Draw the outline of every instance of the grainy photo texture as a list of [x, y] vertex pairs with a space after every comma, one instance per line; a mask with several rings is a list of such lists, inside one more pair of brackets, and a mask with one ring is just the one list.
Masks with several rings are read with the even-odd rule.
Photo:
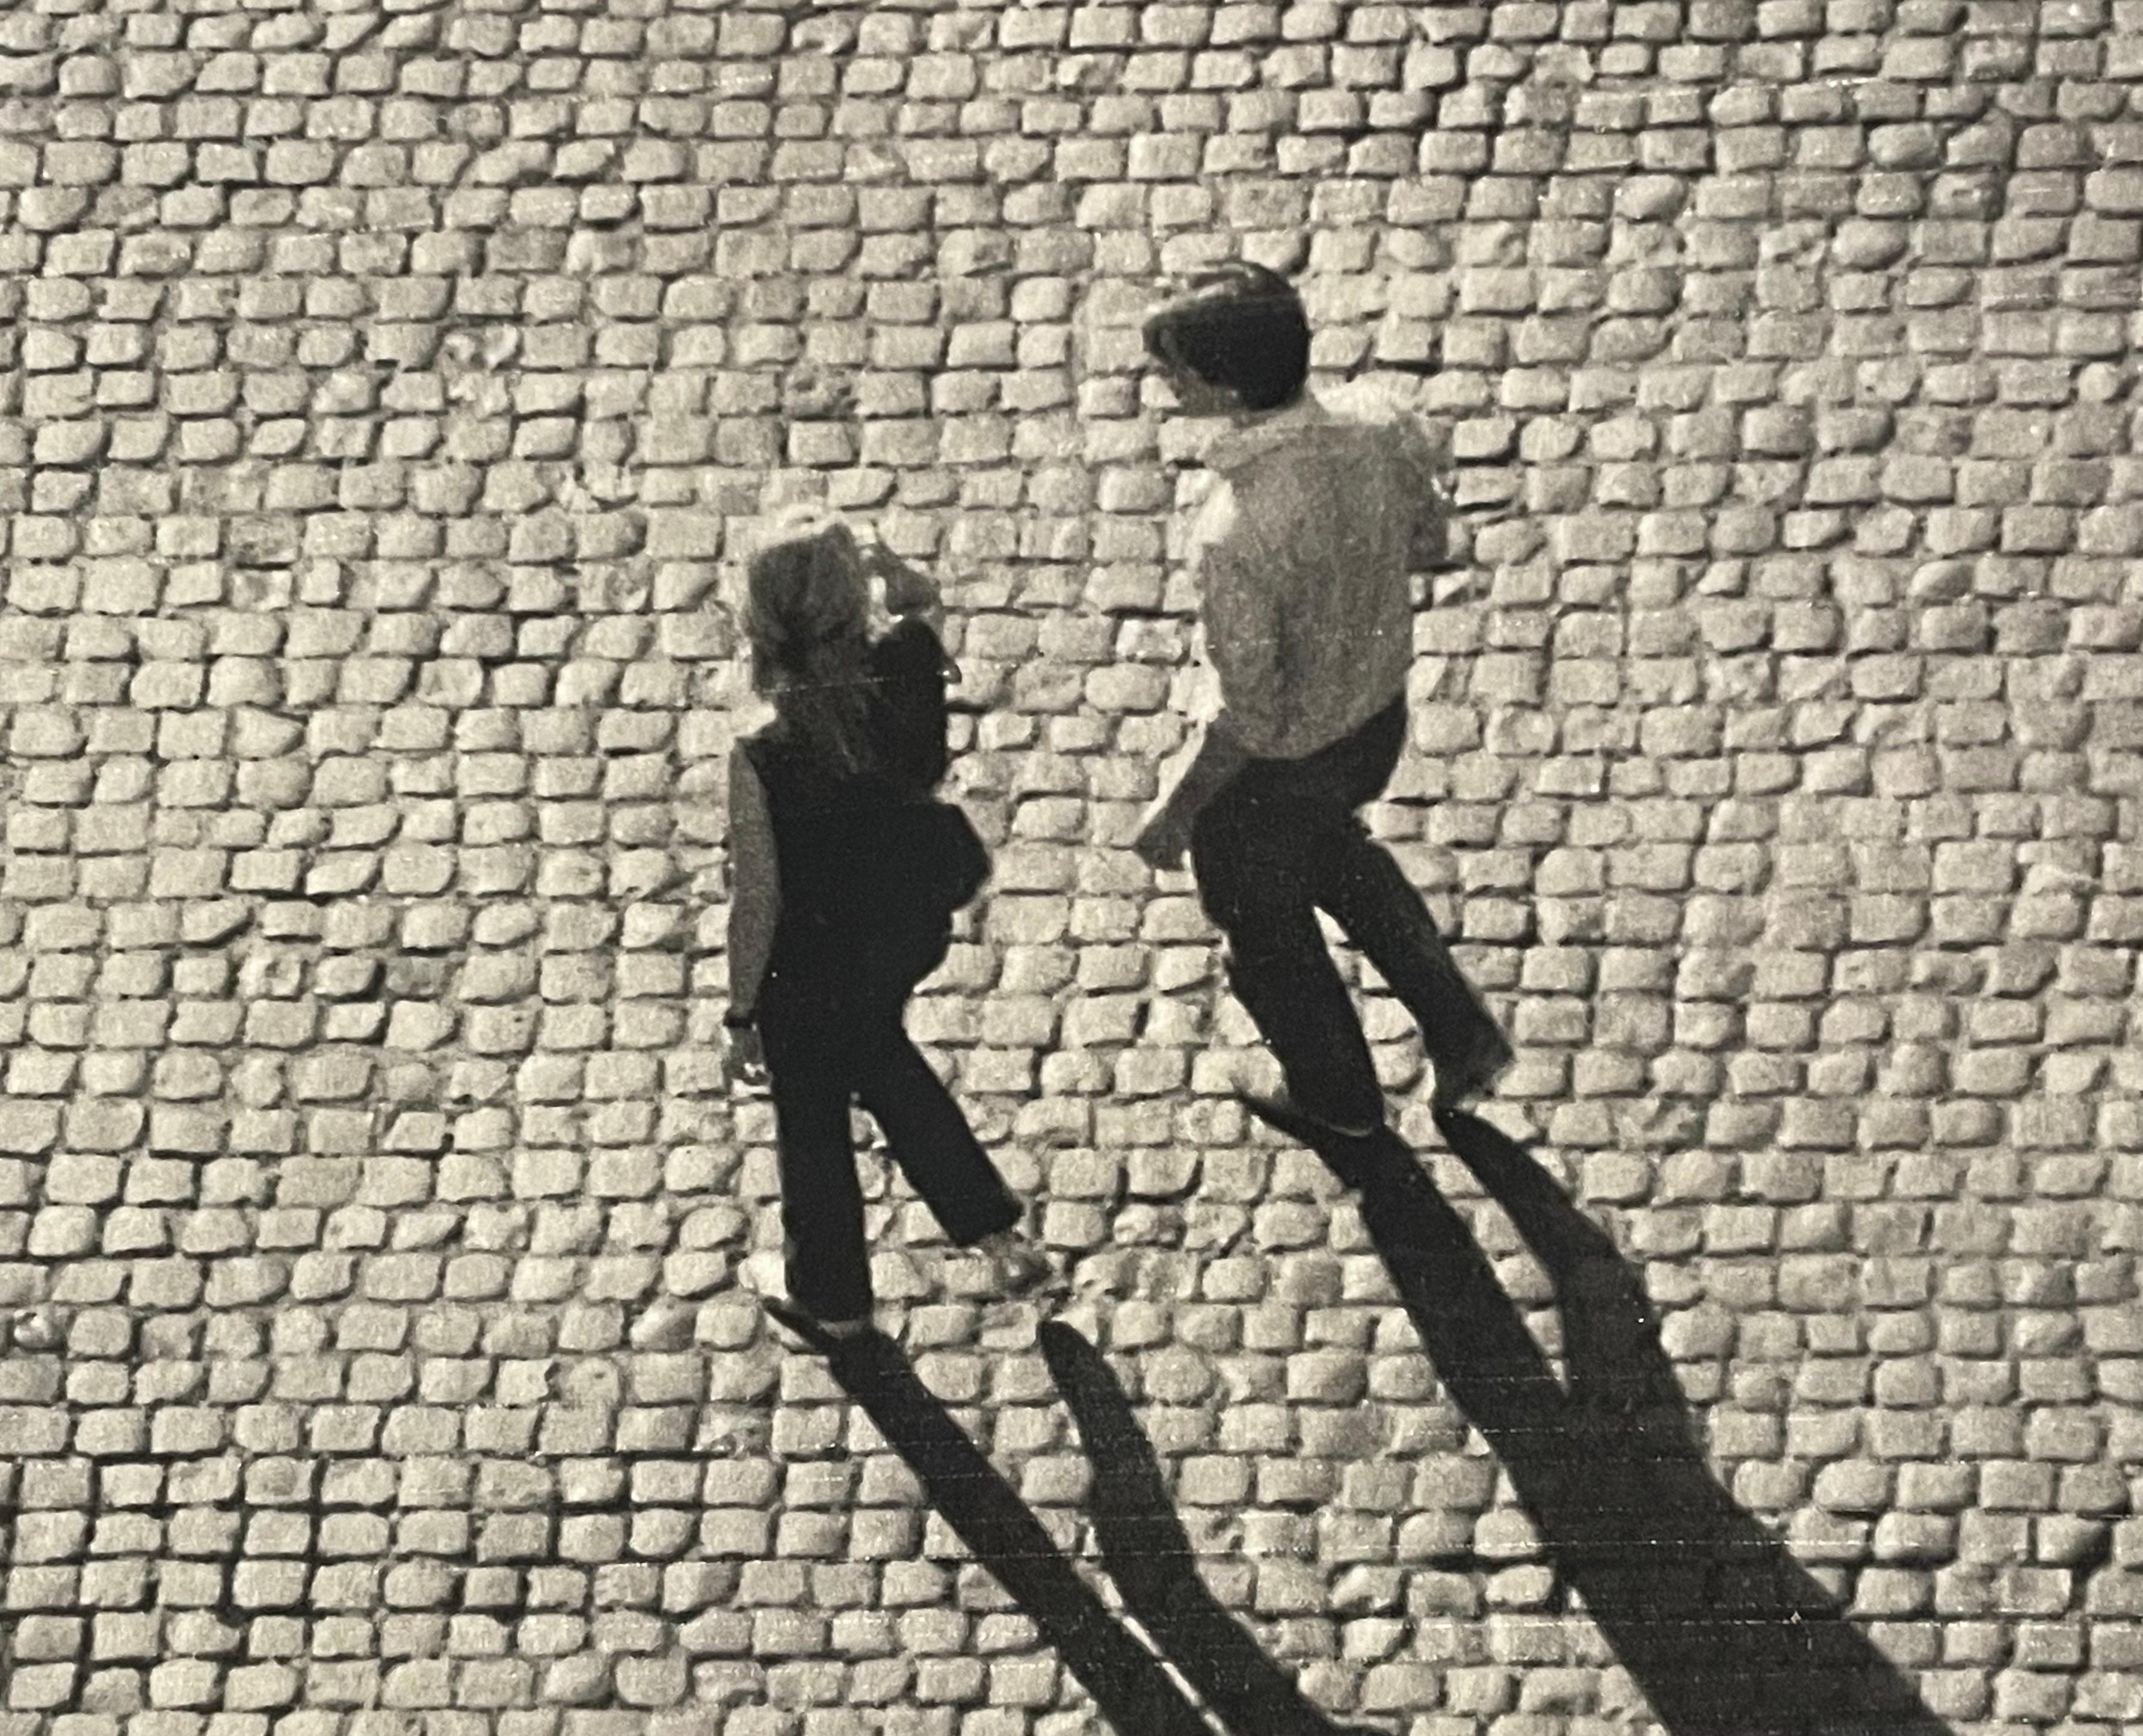
[[2111, 1736], [2143, 1728], [2143, 0], [0, 0], [0, 1736]]

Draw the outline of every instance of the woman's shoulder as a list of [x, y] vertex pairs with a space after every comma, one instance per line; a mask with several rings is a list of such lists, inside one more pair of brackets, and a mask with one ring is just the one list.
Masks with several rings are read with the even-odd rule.
[[764, 780], [770, 777], [787, 778], [808, 767], [810, 756], [794, 730], [778, 717], [747, 733], [733, 737], [730, 750], [732, 764], [747, 765]]

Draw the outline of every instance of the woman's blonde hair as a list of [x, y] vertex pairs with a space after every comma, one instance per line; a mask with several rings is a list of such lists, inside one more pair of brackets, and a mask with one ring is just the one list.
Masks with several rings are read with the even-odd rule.
[[773, 701], [781, 728], [830, 769], [851, 774], [867, 769], [874, 759], [865, 726], [869, 681], [868, 596], [834, 522], [791, 517], [748, 561], [745, 615], [753, 685]]

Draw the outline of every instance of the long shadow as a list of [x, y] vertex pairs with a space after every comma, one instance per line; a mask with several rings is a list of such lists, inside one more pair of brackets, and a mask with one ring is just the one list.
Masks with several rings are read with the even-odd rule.
[[1253, 1635], [1231, 1616], [1199, 1577], [1195, 1549], [1169, 1496], [1157, 1458], [1107, 1363], [1095, 1348], [1070, 1328], [1052, 1321], [1039, 1328], [1042, 1353], [1076, 1418], [1094, 1475], [1090, 1510], [1103, 1564], [1133, 1615], [1163, 1654], [1178, 1666], [1232, 1736], [1378, 1736], [1367, 1727], [1337, 1725], [1303, 1694], [1293, 1676], [1265, 1654]]
[[1075, 1414], [1095, 1474], [1092, 1514], [1105, 1565], [1155, 1647], [1150, 1650], [1095, 1596], [1017, 1494], [924, 1386], [896, 1346], [878, 1333], [838, 1345], [820, 1342], [834, 1375], [916, 1475], [929, 1502], [1029, 1617], [1120, 1736], [1213, 1736], [1216, 1728], [1164, 1667], [1171, 1663], [1203, 1699], [1229, 1736], [1379, 1736], [1335, 1724], [1303, 1697], [1292, 1679], [1217, 1603], [1199, 1579], [1189, 1538], [1169, 1502], [1156, 1457], [1101, 1356], [1072, 1329], [1052, 1322], [1041, 1328], [1043, 1353]]
[[1453, 1150], [1505, 1210], [1550, 1275], [1562, 1325], [1568, 1387], [1561, 1382], [1464, 1223], [1396, 1135], [1338, 1146], [1306, 1125], [1260, 1110], [1269, 1122], [1316, 1151], [1359, 1195], [1364, 1222], [1448, 1393], [1498, 1455], [1562, 1585], [1576, 1593], [1664, 1725], [1682, 1736], [1949, 1736], [1908, 1683], [1767, 1528], [1735, 1502], [1708, 1465], [1640, 1275], [1522, 1147], [1474, 1116], [1451, 1114], [1440, 1123]]

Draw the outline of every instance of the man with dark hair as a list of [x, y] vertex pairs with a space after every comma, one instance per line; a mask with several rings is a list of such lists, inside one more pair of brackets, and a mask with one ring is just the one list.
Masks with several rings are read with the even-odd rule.
[[1440, 1115], [1489, 1088], [1513, 1057], [1507, 1041], [1452, 958], [1421, 897], [1358, 816], [1391, 779], [1406, 738], [1406, 687], [1414, 641], [1410, 571], [1443, 557], [1446, 508], [1437, 477], [1443, 455], [1413, 418], [1377, 423], [1336, 416], [1306, 392], [1310, 334], [1300, 300], [1286, 280], [1263, 267], [1240, 262], [1207, 274], [1146, 321], [1143, 338], [1185, 416], [1225, 416], [1230, 423], [1205, 455], [1216, 479], [1190, 539], [1203, 626], [1222, 700], [1182, 775], [1149, 812], [1136, 848], [1153, 867], [1177, 866], [1187, 847], [1204, 908], [1228, 940], [1231, 985], [1280, 1061], [1293, 1110], [1340, 1134], [1365, 1138], [1386, 1125], [1385, 1100], [1359, 1021], [1318, 925], [1317, 912], [1329, 913], [1417, 1019], [1434, 1073], [1433, 1106]]
[[1175, 382], [1180, 394], [1185, 382], [1212, 386], [1233, 393], [1232, 407], [1258, 414], [1285, 408], [1300, 398], [1309, 366], [1310, 336], [1304, 310], [1292, 286], [1275, 272], [1250, 262], [1237, 260], [1198, 278], [1189, 294], [1157, 311], [1146, 323], [1144, 335], [1148, 352], [1180, 378]]

